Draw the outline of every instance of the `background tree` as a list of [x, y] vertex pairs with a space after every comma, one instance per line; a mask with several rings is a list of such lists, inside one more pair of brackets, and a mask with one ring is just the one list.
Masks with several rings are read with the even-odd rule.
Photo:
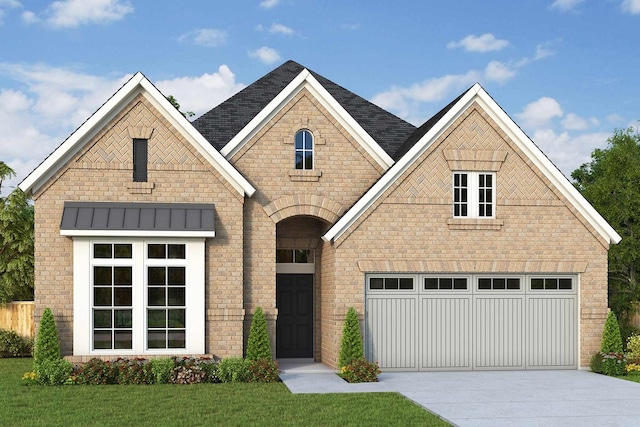
[[165, 98], [187, 119], [188, 119], [196, 114], [195, 113], [191, 111], [183, 112], [180, 110], [181, 107], [177, 100], [173, 95], [170, 95]]
[[[15, 189], [5, 198], [0, 197], [0, 303], [4, 304], [16, 300], [33, 300], [34, 269], [34, 209], [29, 203], [29, 198], [19, 189]], [[15, 172], [3, 162], [0, 161], [0, 192], [2, 181], [10, 177], [15, 176]]]
[[620, 243], [609, 248], [608, 262], [609, 268], [609, 306], [615, 313], [624, 329], [628, 327], [629, 316], [632, 312], [632, 302], [640, 299], [639, 269], [640, 245], [640, 135], [633, 128], [621, 130], [615, 130], [613, 135], [608, 140], [607, 148], [594, 150], [589, 163], [584, 164], [572, 173], [577, 188], [619, 234], [622, 238]]

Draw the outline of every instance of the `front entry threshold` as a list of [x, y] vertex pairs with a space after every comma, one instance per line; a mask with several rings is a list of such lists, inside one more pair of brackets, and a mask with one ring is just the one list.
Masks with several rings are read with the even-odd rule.
[[325, 365], [319, 362], [314, 362], [314, 360], [310, 358], [309, 359], [303, 358], [279, 358], [277, 360], [279, 368], [283, 374], [296, 374], [319, 373], [336, 373], [336, 371]]

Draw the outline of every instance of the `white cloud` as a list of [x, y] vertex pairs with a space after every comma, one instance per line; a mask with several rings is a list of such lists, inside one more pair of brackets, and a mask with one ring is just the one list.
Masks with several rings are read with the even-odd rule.
[[280, 60], [281, 58], [279, 54], [276, 50], [266, 46], [261, 47], [261, 48], [254, 50], [248, 52], [249, 56], [255, 58], [259, 59], [261, 61], [266, 64], [271, 64]]
[[486, 66], [484, 76], [486, 80], [490, 81], [494, 81], [500, 83], [504, 83], [514, 77], [516, 73], [514, 69], [510, 67], [506, 64], [498, 61], [492, 61]]
[[478, 72], [472, 70], [465, 74], [455, 75], [447, 75], [442, 77], [429, 79], [409, 87], [401, 87], [393, 86], [388, 90], [375, 95], [370, 101], [384, 109], [389, 110], [409, 121], [424, 120], [424, 117], [420, 118], [415, 117], [421, 103], [439, 101], [448, 97], [454, 92], [458, 92], [470, 86], [475, 82], [478, 81], [480, 76]]
[[584, 118], [577, 115], [573, 113], [568, 113], [561, 122], [564, 128], [568, 130], [585, 130], [594, 126], [598, 126], [600, 123], [598, 119], [593, 117], [589, 118]]
[[549, 7], [552, 9], [556, 9], [562, 11], [575, 11], [576, 9], [584, 0], [555, 0], [551, 6]]
[[21, 7], [21, 3], [16, 0], [0, 0], [0, 25], [2, 25], [4, 21], [5, 10], [10, 9]]
[[202, 29], [197, 29], [184, 34], [178, 37], [178, 41], [191, 43], [197, 45], [207, 47], [219, 47], [225, 45], [227, 38], [227, 33], [223, 30], [211, 28], [206, 28]]
[[41, 21], [40, 20], [32, 11], [26, 11], [22, 13], [21, 17], [23, 21], [24, 22], [28, 24], [33, 24]]
[[192, 111], [198, 116], [206, 112], [220, 103], [233, 95], [246, 86], [235, 81], [235, 76], [231, 71], [227, 65], [221, 65], [216, 73], [206, 73], [200, 76], [195, 76], [181, 77], [169, 80], [158, 81], [156, 85], [166, 96], [173, 95], [179, 102], [183, 111]]
[[624, 12], [627, 12], [633, 14], [640, 14], [640, 0], [623, 0], [621, 7]]
[[516, 116], [523, 127], [528, 128], [537, 128], [545, 126], [554, 118], [563, 116], [563, 111], [559, 104], [555, 99], [548, 97], [543, 97], [525, 106], [523, 112], [516, 114]]
[[273, 23], [275, 24], [272, 24], [269, 30], [270, 33], [288, 35], [292, 35], [295, 31], [289, 27], [286, 26], [281, 24]]
[[597, 148], [605, 148], [607, 139], [611, 134], [604, 132], [586, 133], [573, 136], [566, 132], [557, 133], [550, 129], [540, 129], [533, 133], [532, 139], [535, 143], [561, 171], [566, 176], [570, 178], [571, 173], [585, 163], [590, 161], [593, 150]]
[[342, 24], [341, 27], [342, 29], [352, 31], [358, 30], [363, 26], [359, 23], [350, 23], [346, 24]]
[[461, 48], [469, 52], [484, 52], [497, 51], [503, 49], [510, 44], [507, 40], [496, 39], [494, 35], [490, 33], [486, 33], [480, 36], [470, 35], [457, 42], [449, 42], [446, 47], [450, 49]]
[[[0, 76], [17, 83], [22, 89], [0, 89], [0, 159], [16, 171], [17, 177], [3, 184], [5, 191], [16, 186], [42, 161], [127, 81], [132, 75], [96, 76], [75, 70], [41, 65], [25, 65], [0, 62]], [[197, 114], [204, 113], [243, 88], [242, 84], [235, 81], [235, 77], [227, 65], [221, 65], [215, 73], [206, 73], [200, 76], [190, 76], [155, 82], [164, 95], [173, 95], [181, 104], [184, 110], [193, 111]]]
[[281, 0], [264, 0], [260, 2], [260, 7], [267, 9], [270, 9], [275, 7], [279, 5], [280, 1]]
[[45, 19], [41, 19], [32, 13], [23, 16], [24, 22], [36, 22], [40, 20], [44, 20], [51, 26], [55, 28], [72, 28], [88, 24], [104, 24], [122, 19], [127, 15], [133, 13], [134, 9], [131, 3], [126, 0], [94, 0], [90, 1], [82, 0], [65, 0], [61, 1], [55, 1], [44, 11]]

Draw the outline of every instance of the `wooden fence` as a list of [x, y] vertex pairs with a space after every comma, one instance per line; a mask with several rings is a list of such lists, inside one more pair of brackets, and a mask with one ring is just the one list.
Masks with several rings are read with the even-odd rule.
[[33, 337], [35, 335], [34, 324], [34, 302], [30, 301], [25, 301], [23, 302], [12, 302], [4, 306], [0, 306], [0, 328], [12, 330], [24, 337], [29, 338]]

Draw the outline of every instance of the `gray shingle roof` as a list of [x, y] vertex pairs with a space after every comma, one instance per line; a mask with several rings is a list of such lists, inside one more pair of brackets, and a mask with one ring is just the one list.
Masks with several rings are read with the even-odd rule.
[[[217, 150], [221, 150], [230, 140], [302, 71], [306, 68], [293, 61], [288, 61], [194, 121], [193, 125]], [[392, 158], [396, 152], [416, 129], [416, 127], [316, 73], [309, 70], [318, 81], [386, 152]]]
[[191, 232], [204, 231], [214, 231], [215, 216], [213, 204], [189, 204], [127, 203], [105, 202], [65, 202], [61, 223], [61, 231], [96, 230], [123, 231], [187, 231]]

